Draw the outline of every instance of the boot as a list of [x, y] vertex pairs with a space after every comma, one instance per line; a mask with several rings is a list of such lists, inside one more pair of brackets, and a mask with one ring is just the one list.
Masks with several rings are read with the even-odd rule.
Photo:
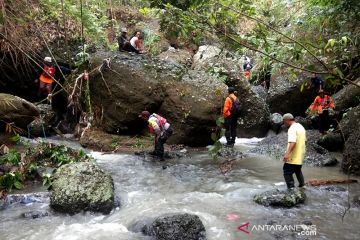
[[295, 187], [295, 185], [294, 180], [292, 175], [284, 175], [284, 177], [287, 187], [289, 190]]

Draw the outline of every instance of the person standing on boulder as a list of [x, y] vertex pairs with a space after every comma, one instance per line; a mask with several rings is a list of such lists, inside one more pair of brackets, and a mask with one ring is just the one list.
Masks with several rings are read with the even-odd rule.
[[299, 187], [303, 187], [305, 183], [304, 182], [304, 178], [301, 170], [303, 162], [305, 155], [306, 145], [306, 131], [303, 126], [299, 123], [295, 122], [293, 115], [288, 113], [283, 116], [283, 121], [284, 125], [288, 127], [288, 142], [287, 149], [283, 158], [284, 163], [283, 168], [283, 173], [286, 184], [288, 189], [294, 188], [295, 184], [293, 176], [294, 172], [296, 176], [299, 183]]
[[151, 133], [155, 135], [155, 145], [154, 150], [151, 154], [160, 158], [161, 162], [162, 161], [164, 160], [164, 145], [169, 137], [172, 135], [173, 131], [171, 126], [164, 117], [154, 113], [150, 115], [149, 111], [144, 111], [138, 116], [148, 123], [148, 125], [150, 133]]
[[311, 79], [311, 84], [310, 88], [312, 88], [312, 96], [315, 97], [316, 97], [319, 91], [322, 90], [323, 90], [324, 83], [323, 81], [317, 74], [313, 73]]
[[236, 138], [237, 120], [240, 113], [240, 103], [238, 99], [234, 93], [235, 93], [235, 89], [233, 87], [229, 87], [228, 90], [229, 95], [228, 96], [225, 101], [223, 111], [225, 131], [225, 135], [227, 143], [227, 146], [234, 146]]

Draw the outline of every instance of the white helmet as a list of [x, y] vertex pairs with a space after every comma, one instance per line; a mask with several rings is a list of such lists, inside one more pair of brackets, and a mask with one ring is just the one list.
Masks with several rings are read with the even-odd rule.
[[52, 58], [50, 57], [45, 57], [44, 60], [44, 62], [48, 62], [51, 63], [52, 62]]

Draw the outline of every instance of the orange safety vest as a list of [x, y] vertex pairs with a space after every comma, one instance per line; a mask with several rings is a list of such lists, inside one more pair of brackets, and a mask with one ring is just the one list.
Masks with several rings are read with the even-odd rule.
[[49, 66], [45, 65], [43, 69], [44, 69], [44, 70], [40, 76], [40, 78], [39, 78], [41, 82], [48, 84], [52, 84], [54, 82], [53, 78], [55, 77], [55, 67], [53, 66]]
[[233, 99], [235, 101], [237, 98], [234, 94], [230, 94], [226, 99], [224, 105], [223, 111], [223, 115], [225, 118], [230, 116], [231, 115], [231, 111], [233, 102], [231, 99]]
[[331, 99], [328, 95], [324, 95], [324, 98], [322, 98], [319, 96], [316, 97], [312, 105], [311, 106], [311, 110], [313, 113], [316, 109], [318, 114], [322, 114], [324, 109], [329, 108], [334, 108], [335, 106]]

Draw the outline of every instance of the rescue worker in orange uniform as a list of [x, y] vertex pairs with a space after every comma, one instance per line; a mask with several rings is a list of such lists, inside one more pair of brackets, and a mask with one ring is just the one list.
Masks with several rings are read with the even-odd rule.
[[239, 101], [235, 94], [235, 90], [232, 86], [227, 89], [229, 94], [225, 101], [223, 111], [225, 131], [225, 135], [227, 143], [227, 146], [232, 146], [235, 144], [236, 136], [237, 120], [239, 112]]
[[318, 121], [319, 132], [324, 135], [326, 130], [327, 131], [329, 127], [329, 109], [333, 109], [336, 107], [335, 106], [330, 97], [323, 92], [322, 88], [319, 92], [319, 94], [315, 99], [313, 103], [310, 108], [311, 113], [317, 113], [319, 118]]
[[[52, 85], [54, 81], [56, 69], [52, 63], [52, 58], [50, 57], [45, 57], [44, 60], [44, 65], [43, 70], [39, 78], [40, 82], [39, 84], [39, 88], [38, 92], [39, 96], [41, 96], [45, 94], [49, 98], [51, 98], [52, 86]], [[36, 82], [37, 84], [37, 79]]]
[[164, 159], [164, 145], [173, 132], [171, 125], [169, 124], [165, 118], [159, 115], [154, 113], [150, 115], [149, 111], [144, 111], [138, 116], [148, 123], [148, 126], [150, 133], [155, 135], [155, 145], [154, 150], [151, 154], [160, 158], [161, 161], [165, 160]]

